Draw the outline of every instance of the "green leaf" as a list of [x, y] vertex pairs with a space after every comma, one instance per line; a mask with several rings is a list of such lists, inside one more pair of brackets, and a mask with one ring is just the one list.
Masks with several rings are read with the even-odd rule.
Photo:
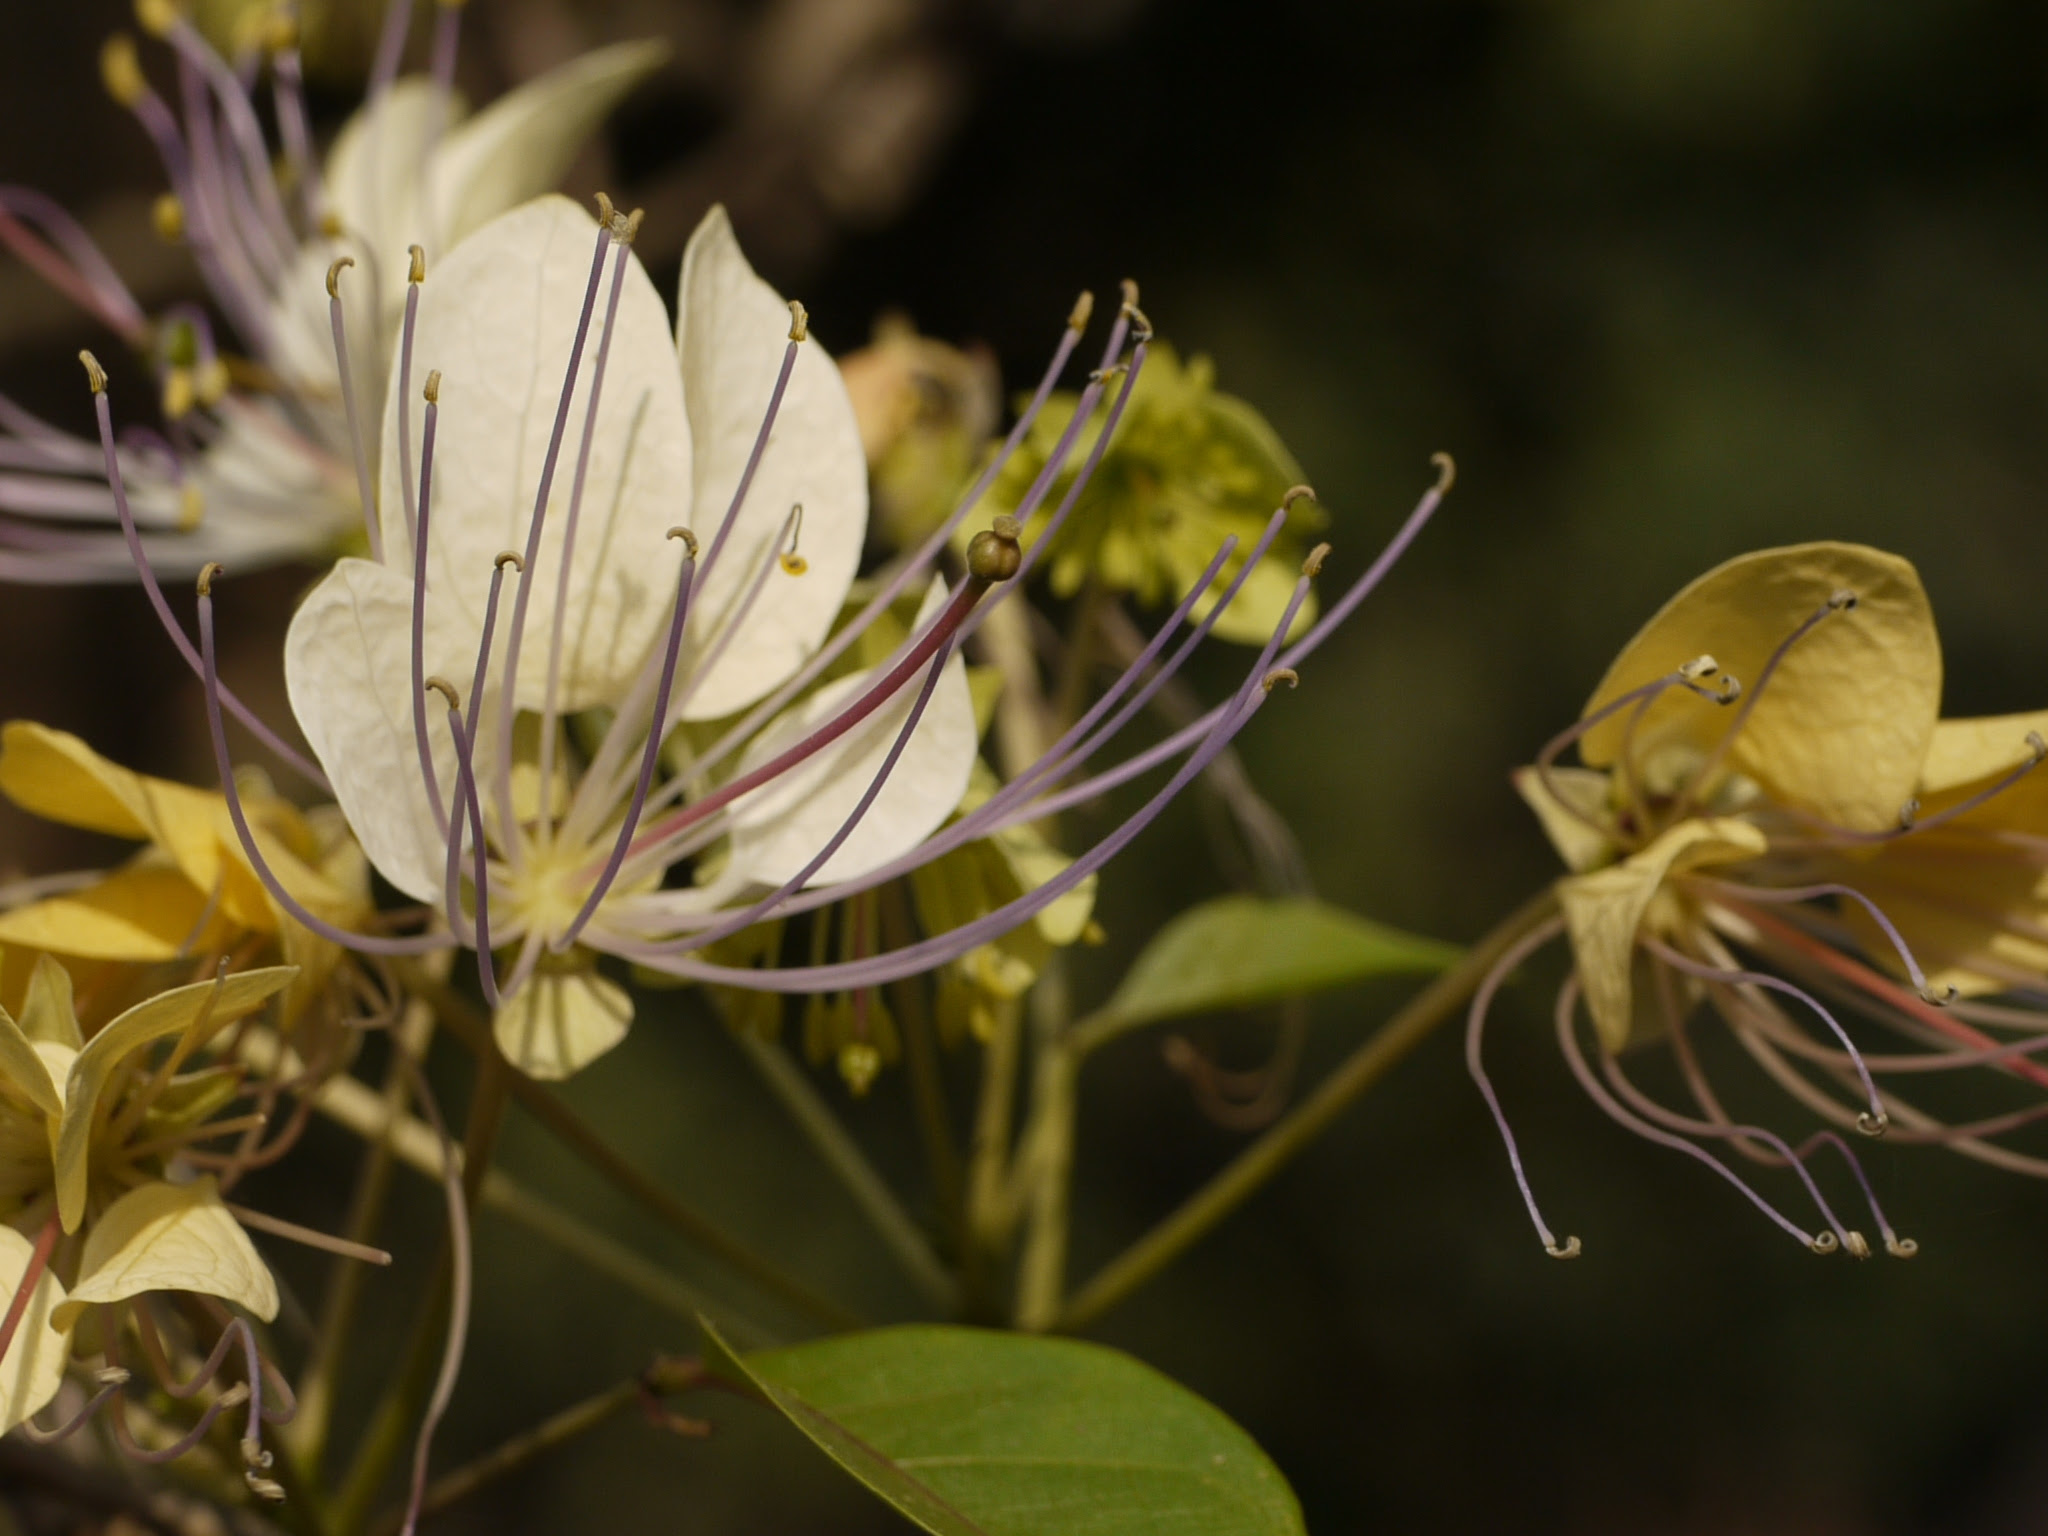
[[738, 1358], [706, 1322], [707, 1363], [716, 1375], [762, 1396], [839, 1464], [913, 1523], [938, 1536], [1300, 1536], [1305, 1530], [1297, 1501], [1276, 1468], [1251, 1439], [1216, 1408], [1141, 1363], [1108, 1348], [1076, 1341], [938, 1325], [895, 1326]]
[[1401, 932], [1309, 898], [1270, 899], [1236, 894], [1213, 900], [1177, 916], [1139, 955], [1115, 993], [1085, 1029], [1093, 1044], [1135, 1025], [1201, 1012], [1255, 1006], [1386, 975], [1428, 973], [1448, 968], [1461, 954], [1456, 946]]

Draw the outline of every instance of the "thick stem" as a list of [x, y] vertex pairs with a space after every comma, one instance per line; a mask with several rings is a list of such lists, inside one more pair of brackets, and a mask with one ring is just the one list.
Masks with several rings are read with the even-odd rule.
[[[1324, 1130], [1442, 1022], [1462, 1006], [1509, 947], [1556, 912], [1555, 896], [1547, 889], [1515, 911], [1361, 1045], [1307, 1098], [1268, 1130], [1174, 1212], [1105, 1267], [1078, 1292], [1052, 1325], [1060, 1331], [1075, 1331], [1095, 1321], [1157, 1275], [1236, 1208]], [[1083, 1055], [1103, 1038], [1083, 1025], [1068, 1041], [1077, 1055]]]

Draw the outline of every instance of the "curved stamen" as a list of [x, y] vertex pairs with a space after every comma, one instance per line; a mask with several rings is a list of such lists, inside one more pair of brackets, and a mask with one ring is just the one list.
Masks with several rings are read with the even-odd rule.
[[421, 935], [407, 938], [351, 933], [312, 913], [283, 885], [260, 848], [244, 809], [227, 747], [222, 710], [223, 699], [215, 662], [213, 613], [210, 583], [220, 566], [210, 563], [200, 577], [197, 605], [202, 679], [216, 767], [231, 821], [249, 865], [279, 906], [308, 930], [344, 948], [362, 953], [388, 955], [421, 955], [448, 948], [448, 938], [438, 935]]
[[[92, 384], [105, 473], [126, 543], [147, 595], [163, 627], [195, 674], [206, 680], [209, 671], [170, 608], [151, 567], [129, 504], [116, 450], [105, 373], [89, 351], [79, 354]], [[218, 699], [268, 749], [324, 793], [332, 794], [332, 786], [318, 767], [286, 743], [215, 676], [209, 685]]]
[[1465, 1054], [1468, 1071], [1487, 1104], [1506, 1151], [1514, 1178], [1529, 1216], [1546, 1252], [1557, 1258], [1576, 1258], [1582, 1249], [1579, 1238], [1571, 1236], [1561, 1245], [1540, 1213], [1512, 1131], [1483, 1062], [1482, 1049], [1484, 1030], [1494, 997], [1510, 975], [1535, 952], [1564, 932], [1564, 919], [1556, 916], [1530, 932], [1504, 953], [1479, 984], [1468, 1007]]
[[1609, 1094], [1583, 1059], [1574, 1028], [1579, 990], [1578, 978], [1575, 972], [1559, 990], [1555, 1019], [1560, 1048], [1570, 1069], [1590, 1098], [1617, 1123], [1645, 1139], [1692, 1156], [1729, 1182], [1771, 1221], [1813, 1251], [1821, 1253], [1833, 1252], [1841, 1241], [1833, 1231], [1820, 1235], [1810, 1234], [1791, 1221], [1728, 1166], [1691, 1141], [1636, 1116]]
[[1879, 928], [1906, 969], [1915, 989], [1925, 1001], [1938, 1006], [1955, 998], [1957, 989], [1950, 985], [1943, 996], [1935, 993], [1903, 936], [1878, 904], [1864, 893], [1844, 883], [1825, 882], [1795, 887], [1756, 887], [1702, 875], [1686, 876], [1688, 880], [1711, 888], [1737, 902], [1795, 905], [1829, 896], [1845, 898], [1856, 902]]
[[1872, 1136], [1882, 1135], [1888, 1121], [1884, 1103], [1859, 1051], [1839, 1021], [1817, 998], [1790, 982], [1767, 973], [1701, 963], [1646, 934], [1638, 936], [1640, 946], [1679, 971], [1704, 980], [1765, 988], [1797, 999], [1819, 1017], [1840, 1042], [1865, 1090], [1870, 1113], [1859, 1121], [1859, 1129]]
[[[138, 302], [85, 230], [58, 202], [30, 187], [0, 186], [0, 240], [42, 277], [132, 345], [139, 344], [149, 330], [147, 318]], [[32, 221], [42, 233], [28, 228], [21, 220]]]
[[413, 478], [415, 474], [411, 437], [412, 369], [420, 289], [425, 277], [424, 249], [416, 244], [409, 248], [409, 276], [403, 316], [398, 365], [399, 375], [397, 425], [401, 495], [408, 539], [415, 548], [416, 586], [423, 584], [418, 561], [418, 546], [421, 540]]
[[2048, 743], [2038, 733], [2029, 732], [2025, 740], [2029, 754], [2028, 759], [1984, 789], [1930, 816], [1920, 817], [1917, 798], [1901, 809], [1899, 826], [1876, 831], [1860, 831], [1814, 820], [1833, 840], [1839, 842], [1873, 844], [1885, 843], [1943, 826], [1959, 819], [2008, 791], [2034, 772], [2048, 756]]

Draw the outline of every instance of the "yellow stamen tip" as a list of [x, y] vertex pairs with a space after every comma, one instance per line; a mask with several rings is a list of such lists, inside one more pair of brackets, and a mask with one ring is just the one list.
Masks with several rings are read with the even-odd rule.
[[1809, 1247], [1815, 1254], [1826, 1256], [1837, 1252], [1841, 1245], [1832, 1231], [1826, 1231], [1818, 1234], [1810, 1240]]
[[1918, 1241], [1908, 1238], [1887, 1237], [1886, 1242], [1886, 1249], [1891, 1256], [1902, 1259], [1909, 1259], [1915, 1256], [1919, 1250]]
[[138, 23], [146, 32], [158, 37], [165, 37], [183, 21], [183, 6], [176, 0], [136, 0], [134, 9]]
[[1080, 293], [1071, 309], [1067, 322], [1068, 328], [1078, 333], [1085, 331], [1092, 317], [1095, 300], [1091, 291], [1084, 290]]
[[1298, 687], [1299, 675], [1294, 669], [1285, 667], [1276, 667], [1267, 672], [1261, 679], [1261, 689], [1269, 695], [1279, 684], [1284, 683], [1291, 689]]
[[330, 299], [337, 299], [339, 295], [338, 285], [341, 271], [356, 264], [351, 256], [341, 256], [331, 263], [326, 274], [325, 285]]
[[1883, 1112], [1875, 1113], [1865, 1112], [1858, 1115], [1856, 1123], [1858, 1131], [1862, 1134], [1873, 1138], [1882, 1137], [1889, 1128], [1889, 1116]]
[[423, 389], [423, 396], [427, 403], [433, 404], [438, 402], [441, 379], [441, 374], [439, 370], [431, 370], [426, 379]]
[[205, 510], [205, 496], [196, 484], [188, 481], [182, 486], [180, 494], [180, 509], [177, 526], [180, 532], [190, 533], [198, 529], [204, 520]]
[[149, 86], [140, 65], [134, 40], [127, 33], [116, 33], [107, 39], [101, 50], [100, 63], [102, 82], [110, 97], [120, 106], [131, 109], [149, 93]]
[[1303, 575], [1311, 578], [1319, 576], [1324, 563], [1333, 546], [1325, 542], [1316, 544], [1305, 559], [1302, 566]]
[[500, 552], [494, 559], [495, 568], [501, 570], [509, 565], [523, 573], [525, 569], [524, 560], [520, 554], [509, 549]]
[[808, 338], [808, 315], [804, 305], [800, 301], [792, 299], [787, 302], [792, 318], [788, 339], [793, 342], [801, 342]]
[[107, 378], [105, 371], [91, 351], [82, 349], [78, 354], [79, 359], [86, 371], [91, 391], [95, 396], [105, 393]]
[[185, 210], [181, 199], [175, 194], [167, 192], [158, 196], [152, 207], [151, 217], [153, 228], [160, 239], [170, 244], [182, 243], [186, 232]]
[[1319, 499], [1313, 487], [1306, 484], [1297, 484], [1290, 487], [1283, 496], [1280, 509], [1285, 512], [1290, 512], [1296, 503], [1304, 500], [1316, 503]]
[[230, 372], [224, 360], [216, 357], [197, 368], [194, 377], [196, 390], [200, 403], [210, 408], [218, 404], [227, 394], [230, 384]]
[[162, 388], [161, 407], [163, 415], [171, 421], [178, 421], [190, 413], [196, 403], [197, 393], [192, 369], [174, 366], [166, 374]]
[[410, 260], [408, 281], [413, 284], [423, 283], [426, 275], [425, 253], [422, 246], [415, 244], [408, 248]]
[[225, 574], [225, 569], [219, 562], [208, 562], [202, 568], [198, 576], [196, 584], [197, 595], [202, 598], [210, 598], [212, 586], [215, 579]]
[[1545, 1251], [1551, 1257], [1562, 1260], [1568, 1260], [1578, 1258], [1582, 1251], [1581, 1240], [1576, 1236], [1568, 1236], [1563, 1244], [1545, 1243]]
[[667, 530], [667, 538], [681, 540], [685, 543], [688, 557], [693, 561], [698, 557], [698, 542], [693, 532], [686, 527], [678, 525]]
[[808, 562], [803, 556], [792, 553], [784, 553], [779, 558], [780, 568], [787, 574], [793, 577], [801, 577], [808, 572]]
[[459, 710], [461, 706], [459, 694], [453, 684], [443, 677], [436, 675], [425, 678], [423, 686], [426, 690], [440, 693], [446, 701], [450, 710]]
[[1431, 464], [1438, 470], [1438, 478], [1434, 489], [1439, 496], [1449, 492], [1455, 483], [1457, 472], [1455, 460], [1449, 452], [1439, 451], [1431, 455]]

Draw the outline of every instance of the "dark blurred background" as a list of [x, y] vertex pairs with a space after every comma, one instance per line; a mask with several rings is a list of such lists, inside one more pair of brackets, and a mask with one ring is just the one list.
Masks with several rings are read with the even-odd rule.
[[[1457, 454], [1457, 492], [1411, 559], [1244, 742], [1253, 774], [1301, 832], [1320, 891], [1369, 915], [1451, 938], [1473, 937], [1555, 871], [1504, 775], [1571, 716], [1619, 643], [1685, 579], [1742, 549], [1821, 536], [1881, 543], [1918, 563], [1944, 629], [1951, 714], [2042, 706], [2048, 389], [2048, 18], [2017, 0], [789, 0], [478, 0], [468, 8], [462, 80], [479, 100], [592, 42], [659, 34], [676, 50], [574, 177], [650, 210], [641, 250], [666, 290], [697, 214], [723, 198], [753, 259], [845, 351], [891, 306], [936, 335], [989, 342], [1013, 387], [1036, 375], [1076, 290], [1136, 276], [1160, 331], [1268, 413], [1332, 509], [1328, 591], [1360, 569], [1428, 481], [1431, 450]], [[1213, 1399], [1254, 1433], [1294, 1482], [1316, 1532], [2027, 1533], [2048, 1529], [2048, 1190], [1922, 1148], [1870, 1148], [1879, 1194], [1922, 1251], [1911, 1264], [1814, 1259], [1695, 1165], [1634, 1141], [1584, 1102], [1547, 1039], [1551, 964], [1504, 999], [1490, 1054], [1549, 1215], [1586, 1244], [1575, 1265], [1542, 1256], [1449, 1028], [1155, 1289], [1097, 1329]], [[712, 1022], [681, 996], [647, 1008], [630, 1043], [566, 1091], [687, 1196], [896, 1318], [914, 1305]], [[629, 1420], [499, 1487], [444, 1530], [890, 1531], [895, 1522], [762, 1414], [719, 1402], [709, 1443], [679, 1442]], [[0, 178], [55, 190], [86, 218], [152, 305], [186, 291], [190, 272], [146, 230], [158, 178], [140, 133], [99, 94], [95, 50], [124, 8], [85, 0], [0, 11]], [[691, 1338], [685, 1326], [489, 1219], [471, 1359], [437, 1461], [448, 1466]], [[0, 592], [0, 710], [71, 728], [135, 765], [206, 778], [197, 696], [132, 591]], [[1126, 1041], [1085, 1079], [1074, 1281], [1164, 1213], [1240, 1143], [1202, 1117], [1151, 1041]], [[1101, 912], [1112, 941], [1079, 967], [1084, 1003], [1188, 892], [1223, 885], [1192, 809], [1111, 868]], [[0, 387], [79, 431], [91, 421], [72, 352], [97, 339], [12, 262], [0, 263]], [[737, 1284], [667, 1240], [516, 1117], [504, 1161], [534, 1185], [734, 1302]], [[226, 587], [235, 677], [279, 716], [275, 640], [307, 573], [284, 571]], [[1319, 1003], [1308, 1070], [1329, 1064], [1401, 998], [1393, 987]], [[888, 1079], [853, 1117], [914, 1189], [900, 1082]], [[7, 814], [0, 864], [48, 870], [98, 851]], [[395, 1353], [415, 1275], [377, 1276], [360, 1371]], [[321, 123], [339, 122], [367, 44], [343, 25], [324, 35]], [[319, 1138], [302, 1164], [344, 1200], [346, 1146]], [[1241, 1061], [1258, 1058], [1257, 1031], [1240, 1023], [1201, 1036]], [[1790, 1131], [1801, 1115], [1759, 1090], [1755, 1110]], [[427, 1243], [434, 1202], [415, 1185], [406, 1210]], [[324, 1272], [284, 1253], [288, 1281]]]

